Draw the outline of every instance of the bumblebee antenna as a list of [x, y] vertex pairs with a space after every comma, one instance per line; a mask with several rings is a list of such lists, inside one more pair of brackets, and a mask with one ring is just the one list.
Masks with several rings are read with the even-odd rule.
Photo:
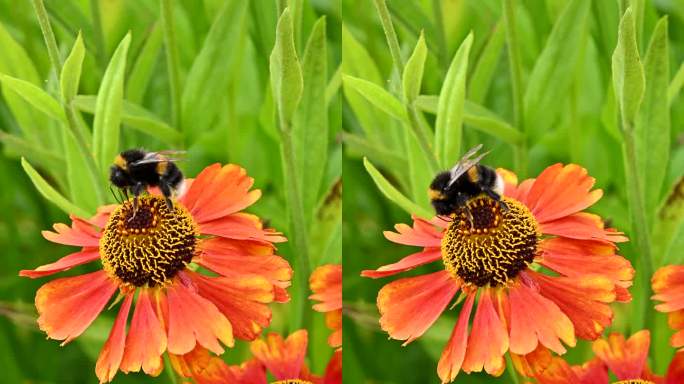
[[118, 197], [117, 195], [114, 191], [112, 186], [110, 183], [109, 189], [110, 187], [110, 191], [115, 200], [118, 204], [122, 204], [122, 202], [119, 195]]

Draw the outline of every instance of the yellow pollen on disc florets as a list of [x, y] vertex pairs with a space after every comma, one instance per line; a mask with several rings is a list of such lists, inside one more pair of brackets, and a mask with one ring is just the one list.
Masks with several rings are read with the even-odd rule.
[[537, 253], [537, 247], [541, 234], [534, 216], [525, 205], [514, 199], [503, 197], [503, 204], [483, 195], [468, 201], [467, 205], [452, 216], [453, 220], [445, 231], [441, 243], [442, 258], [446, 270], [453, 276], [460, 279], [467, 285], [484, 286], [488, 285], [493, 286], [505, 285], [508, 281], [516, 276], [532, 262]]
[[614, 384], [655, 384], [653, 381], [640, 379], [631, 379], [629, 380], [623, 380], [612, 383]]
[[289, 379], [287, 380], [282, 380], [271, 383], [272, 384], [313, 384], [312, 382], [298, 379]]
[[169, 209], [164, 198], [156, 196], [144, 196], [138, 198], [137, 209], [134, 209], [132, 200], [126, 202], [113, 211], [104, 229], [100, 242], [100, 255], [105, 271], [123, 282], [137, 287], [144, 286], [161, 286], [171, 279], [190, 262], [195, 254], [199, 232], [189, 212], [180, 204], [174, 204], [173, 209]]

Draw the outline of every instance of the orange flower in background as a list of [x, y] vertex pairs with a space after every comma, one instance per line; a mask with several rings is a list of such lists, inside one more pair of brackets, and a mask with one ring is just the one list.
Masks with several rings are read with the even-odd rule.
[[[376, 278], [394, 275], [428, 263], [441, 261], [444, 270], [414, 277], [404, 278], [385, 285], [378, 294], [377, 303], [381, 315], [380, 326], [393, 338], [409, 343], [419, 337], [432, 325], [460, 291], [458, 302], [463, 302], [458, 320], [438, 364], [438, 374], [443, 382], [452, 382], [462, 369], [465, 373], [484, 371], [499, 376], [505, 369], [504, 354], [508, 351], [515, 357], [531, 353], [541, 346], [560, 354], [567, 352], [564, 345], [575, 346], [576, 336], [591, 340], [598, 338], [606, 326], [611, 323], [613, 314], [609, 304], [615, 301], [625, 302], [632, 299], [628, 292], [634, 273], [629, 261], [616, 254], [615, 242], [628, 241], [620, 232], [605, 228], [600, 216], [582, 212], [602, 197], [602, 190], [591, 191], [594, 181], [581, 166], [556, 164], [545, 169], [537, 179], [528, 179], [519, 184], [514, 173], [500, 169], [496, 171], [505, 179], [504, 201], [507, 209], [492, 199], [482, 196], [469, 200], [470, 217], [462, 211], [449, 222], [436, 217], [431, 222], [415, 217], [413, 227], [403, 224], [396, 225], [397, 232], [384, 232], [387, 238], [395, 243], [423, 247], [422, 251], [408, 256], [393, 264], [362, 272], [363, 276]], [[472, 325], [469, 330], [470, 317], [474, 310]], [[541, 267], [554, 272], [548, 275]]]
[[[89, 220], [73, 217], [71, 226], [55, 224], [55, 232], [43, 231], [44, 237], [52, 242], [81, 247], [80, 251], [33, 270], [22, 270], [19, 275], [35, 278], [56, 273], [100, 259], [103, 269], [87, 274], [54, 280], [42, 286], [37, 292], [35, 300], [39, 326], [50, 338], [63, 341], [62, 346], [79, 336], [101, 312], [117, 290], [119, 295], [110, 306], [122, 300], [118, 316], [97, 361], [96, 373], [101, 382], [111, 381], [119, 369], [126, 372], [143, 370], [150, 375], [158, 375], [163, 367], [161, 355], [166, 351], [173, 354], [186, 354], [200, 345], [217, 354], [225, 352], [222, 345], [233, 347], [234, 338], [254, 340], [271, 321], [271, 313], [267, 303], [289, 301], [287, 290], [293, 273], [287, 261], [274, 254], [274, 243], [287, 241], [280, 233], [264, 228], [257, 216], [241, 212], [260, 198], [260, 190], [251, 190], [253, 181], [240, 166], [215, 164], [204, 169], [195, 180], [187, 180], [187, 192], [178, 198], [171, 212], [161, 195], [140, 196], [135, 213], [130, 200], [119, 206], [102, 206], [97, 215]], [[198, 272], [198, 265], [215, 273], [211, 276]], [[127, 323], [136, 292], [135, 305], [127, 334]]]
[[639, 383], [644, 384], [678, 384], [684, 382], [684, 353], [677, 353], [672, 360], [664, 377], [652, 373], [647, 364], [648, 353], [650, 344], [650, 334], [648, 330], [643, 330], [633, 334], [627, 341], [622, 334], [613, 333], [606, 339], [600, 339], [594, 342], [592, 348], [596, 357], [583, 365], [571, 366], [560, 357], [551, 357], [548, 351], [544, 352], [551, 363], [540, 372], [527, 372], [541, 384], [564, 384], [568, 383], [589, 384], [608, 384], [612, 382], [609, 378], [609, 370], [618, 380], [615, 384]]
[[656, 294], [651, 298], [664, 302], [655, 306], [656, 310], [663, 312], [668, 314], [668, 323], [670, 327], [677, 331], [671, 338], [670, 342], [673, 347], [679, 348], [684, 347], [684, 266], [678, 265], [671, 265], [659, 269], [654, 274], [651, 281], [653, 290]]
[[255, 358], [239, 366], [229, 366], [221, 359], [212, 355], [204, 348], [198, 347], [190, 353], [182, 356], [171, 355], [172, 364], [178, 373], [187, 378], [191, 378], [198, 384], [220, 384], [224, 383], [239, 384], [268, 384], [267, 371], [276, 380], [270, 384], [342, 384], [342, 351], [338, 350], [334, 352], [327, 366], [325, 375], [321, 377], [310, 373], [304, 361], [306, 356], [308, 337], [306, 330], [300, 330], [291, 334], [284, 340], [279, 334], [273, 333], [269, 334], [265, 340], [257, 340], [251, 343], [250, 349]]
[[312, 274], [310, 278], [310, 288], [315, 293], [308, 298], [321, 302], [314, 305], [313, 309], [326, 314], [326, 324], [333, 332], [328, 339], [329, 345], [334, 348], [341, 347], [342, 343], [342, 266], [339, 264], [329, 264], [317, 268]]

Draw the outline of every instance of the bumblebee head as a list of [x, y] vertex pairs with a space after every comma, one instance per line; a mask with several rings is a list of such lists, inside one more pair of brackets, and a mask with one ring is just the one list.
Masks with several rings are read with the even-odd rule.
[[445, 195], [447, 191], [449, 185], [450, 177], [450, 173], [447, 171], [440, 173], [435, 177], [430, 185], [429, 190], [429, 195], [431, 200], [438, 199], [445, 199]]
[[110, 182], [117, 187], [122, 188], [126, 187], [130, 185], [130, 177], [127, 170], [121, 167], [115, 163], [115, 164], [110, 167]]
[[114, 166], [121, 169], [121, 170], [126, 171], [128, 168], [128, 161], [120, 154], [116, 156], [114, 160]]

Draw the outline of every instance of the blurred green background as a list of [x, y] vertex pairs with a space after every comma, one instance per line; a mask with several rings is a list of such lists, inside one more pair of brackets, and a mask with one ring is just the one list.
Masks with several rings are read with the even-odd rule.
[[[92, 111], [115, 117], [122, 98], [120, 142], [114, 151], [140, 146], [150, 150], [187, 149], [187, 160], [178, 164], [188, 178], [213, 162], [232, 162], [244, 166], [264, 195], [250, 210], [291, 239], [277, 251], [291, 262], [300, 283], [290, 288], [293, 303], [273, 305], [273, 324], [267, 331], [289, 333], [298, 327], [291, 319], [297, 313], [309, 330], [309, 363], [314, 373], [322, 373], [333, 350], [326, 343], [329, 332], [322, 314], [311, 311], [308, 284], [294, 258], [301, 251], [293, 248], [289, 217], [292, 212], [285, 193], [288, 180], [284, 180], [275, 107], [270, 84], [269, 60], [275, 41], [279, 13], [287, 6], [293, 13], [295, 47], [304, 71], [304, 84], [314, 84], [303, 60], [307, 41], [315, 29], [319, 44], [312, 48], [317, 83], [310, 89], [327, 97], [310, 101], [298, 110], [297, 118], [312, 125], [308, 129], [298, 120], [293, 128], [319, 139], [314, 148], [296, 148], [299, 160], [315, 149], [321, 175], [303, 189], [311, 191], [313, 203], [306, 206], [310, 229], [307, 246], [310, 267], [341, 261], [341, 204], [337, 188], [341, 177], [341, 98], [339, 90], [341, 11], [337, 1], [145, 0], [45, 0], [45, 4], [62, 62], [69, 56], [80, 30], [86, 50], [77, 95], [71, 103], [75, 125], [87, 138], [96, 122]], [[97, 380], [94, 373], [95, 360], [109, 332], [116, 310], [105, 311], [85, 334], [63, 348], [55, 340], [46, 340], [35, 324], [34, 293], [39, 286], [59, 276], [82, 274], [98, 266], [79, 267], [56, 276], [33, 280], [18, 277], [18, 271], [51, 262], [77, 249], [50, 243], [39, 234], [56, 222], [67, 222], [67, 215], [38, 192], [22, 167], [20, 157], [26, 158], [25, 170], [35, 169], [34, 180], [46, 182], [83, 212], [92, 213], [98, 204], [113, 201], [105, 178], [106, 162], [95, 160], [101, 176], [93, 180], [61, 113], [60, 79], [53, 66], [31, 1], [0, 0], [0, 72], [3, 76], [0, 100], [0, 186], [0, 246], [3, 260], [0, 275], [0, 381], [16, 383], [91, 383]], [[166, 371], [156, 380], [142, 374], [119, 374], [114, 382], [181, 382]], [[248, 344], [240, 341], [223, 356], [232, 364], [249, 359]], [[123, 73], [122, 88], [114, 80], [101, 88], [109, 64]], [[114, 61], [116, 47], [124, 47], [126, 34], [131, 34], [127, 54]], [[109, 95], [106, 104], [98, 105], [95, 100], [97, 93]], [[99, 197], [94, 190], [105, 191]]]
[[[387, 7], [398, 38], [401, 61], [407, 65], [422, 30], [428, 52], [419, 96], [412, 102], [406, 98], [405, 80], [393, 60], [374, 1], [343, 0], [343, 49], [344, 208], [343, 215], [344, 256], [345, 346], [344, 366], [345, 382], [390, 383], [438, 383], [437, 362], [455, 323], [458, 309], [446, 311], [427, 333], [406, 347], [380, 330], [375, 302], [378, 290], [390, 281], [438, 270], [440, 263], [391, 277], [374, 280], [359, 277], [360, 272], [397, 261], [418, 248], [390, 243], [381, 233], [399, 223], [410, 223], [410, 215], [381, 193], [363, 165], [363, 156], [375, 166], [386, 180], [422, 209], [430, 209], [426, 190], [433, 175], [403, 114], [413, 106], [423, 127], [434, 127], [437, 95], [445, 94], [446, 73], [458, 48], [472, 30], [473, 38], [467, 60], [462, 151], [482, 142], [490, 152], [483, 164], [511, 169], [522, 176], [532, 177], [554, 162], [577, 163], [587, 168], [605, 195], [590, 211], [602, 215], [609, 225], [627, 233], [633, 241], [619, 246], [637, 269], [632, 304], [614, 304], [615, 316], [611, 331], [632, 333], [649, 324], [652, 332], [651, 367], [662, 375], [674, 351], [668, 344], [669, 331], [663, 314], [655, 313], [644, 273], [638, 261], [643, 249], [636, 246], [631, 223], [619, 109], [613, 89], [611, 62], [618, 38], [618, 24], [627, 7], [632, 6], [641, 61], [646, 67], [646, 93], [636, 124], [641, 133], [658, 144], [644, 146], [645, 138], [636, 138], [646, 164], [637, 175], [648, 189], [646, 219], [653, 233], [646, 247], [651, 251], [654, 267], [682, 261], [682, 212], [678, 206], [681, 196], [663, 204], [684, 172], [684, 98], [680, 94], [684, 73], [684, 2], [677, 0], [434, 0], [386, 1]], [[514, 382], [507, 372], [498, 380], [486, 375], [460, 373], [456, 383]], [[669, 51], [644, 58], [656, 24], [664, 16], [658, 37], [661, 49], [669, 41]], [[591, 356], [590, 342], [582, 341], [566, 355], [573, 364], [587, 361]], [[518, 56], [509, 51], [509, 30], [515, 31]], [[514, 95], [513, 67], [519, 69], [520, 97]], [[503, 10], [509, 6], [513, 28], [507, 30]], [[453, 164], [441, 163], [442, 170]], [[662, 219], [672, 212], [671, 221]], [[515, 115], [518, 107], [524, 118]]]

